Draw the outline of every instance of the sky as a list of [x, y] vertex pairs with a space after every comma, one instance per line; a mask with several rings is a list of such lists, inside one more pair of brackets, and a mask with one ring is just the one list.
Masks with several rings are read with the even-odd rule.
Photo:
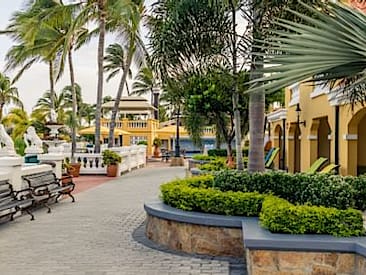
[[[88, 103], [95, 104], [96, 102], [97, 74], [97, 39], [94, 39], [87, 45], [83, 47], [74, 53], [75, 79], [82, 89], [83, 100]], [[23, 101], [26, 111], [30, 112], [40, 97], [49, 89], [48, 72], [48, 66], [44, 63], [36, 63], [27, 71], [23, 75], [14, 85], [18, 88], [20, 99]], [[23, 7], [25, 0], [16, 0], [6, 1], [2, 0], [0, 12], [0, 29], [3, 30], [8, 25], [10, 17], [15, 11], [19, 10]], [[5, 57], [6, 53], [13, 43], [6, 35], [0, 35], [0, 72], [4, 73], [5, 68]], [[110, 95], [114, 97], [118, 89], [119, 76], [104, 84], [104, 96]], [[70, 84], [69, 73], [66, 64], [66, 69], [61, 79], [56, 84], [56, 92], [61, 91], [63, 87]], [[111, 37], [107, 37], [106, 47], [110, 44], [119, 41]], [[16, 74], [16, 71], [7, 71], [5, 74], [11, 78]], [[148, 3], [153, 1], [146, 1]]]

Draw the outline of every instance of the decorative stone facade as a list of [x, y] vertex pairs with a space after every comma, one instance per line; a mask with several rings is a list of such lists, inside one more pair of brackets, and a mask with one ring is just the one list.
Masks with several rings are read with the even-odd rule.
[[202, 254], [220, 256], [228, 256], [243, 257], [244, 253], [242, 234], [242, 230], [239, 228], [232, 228], [208, 226], [173, 221], [147, 215], [146, 235], [151, 240], [174, 250], [178, 250], [190, 253]]
[[247, 249], [246, 251], [248, 274], [253, 275], [266, 275], [264, 274], [279, 275], [289, 274], [296, 275], [340, 275], [357, 275], [366, 274], [366, 261], [363, 256], [347, 253], [307, 252], [284, 251], [264, 250], [251, 250]]

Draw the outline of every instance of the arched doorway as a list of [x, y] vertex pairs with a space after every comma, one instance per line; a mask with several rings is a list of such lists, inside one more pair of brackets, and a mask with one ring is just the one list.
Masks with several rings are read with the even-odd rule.
[[317, 158], [324, 157], [328, 159], [328, 164], [330, 161], [330, 141], [328, 137], [331, 132], [327, 117], [323, 117], [319, 119], [319, 125], [317, 133]]
[[347, 156], [346, 173], [350, 175], [357, 175], [361, 174], [366, 173], [366, 120], [366, 108], [363, 108], [354, 115], [350, 121], [348, 125], [348, 132], [346, 136], [347, 144]]
[[275, 163], [276, 168], [285, 169], [282, 167], [283, 153], [283, 134], [282, 127], [279, 125], [278, 124], [275, 128], [274, 133], [274, 147], [281, 149], [279, 151], [278, 157], [277, 155]]

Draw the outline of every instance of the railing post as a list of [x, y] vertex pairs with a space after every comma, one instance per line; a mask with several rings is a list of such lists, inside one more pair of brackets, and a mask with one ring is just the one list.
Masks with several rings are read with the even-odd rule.
[[23, 189], [22, 181], [21, 177], [22, 173], [21, 169], [22, 169], [23, 158], [22, 157], [14, 156], [9, 156], [5, 157], [0, 157], [0, 170], [1, 172], [5, 172], [9, 174], [9, 180], [10, 182], [13, 186], [14, 190], [19, 190]]

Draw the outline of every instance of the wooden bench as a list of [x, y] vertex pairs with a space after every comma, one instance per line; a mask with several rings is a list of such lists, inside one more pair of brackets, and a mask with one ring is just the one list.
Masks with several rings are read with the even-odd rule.
[[36, 204], [41, 205], [47, 208], [49, 213], [51, 212], [51, 208], [47, 204], [53, 199], [55, 199], [56, 204], [60, 196], [67, 195], [72, 198], [72, 202], [76, 201], [71, 193], [74, 189], [75, 185], [72, 181], [72, 176], [67, 183], [62, 183], [61, 179], [58, 179], [52, 171], [48, 171], [24, 176], [22, 178], [28, 185], [31, 190]]
[[28, 209], [33, 206], [34, 199], [32, 198], [31, 189], [26, 189], [18, 191], [14, 191], [12, 185], [6, 180], [2, 180], [4, 181], [0, 181], [0, 218], [6, 217], [6, 216], [10, 217], [10, 220], [13, 220], [14, 215], [18, 212], [22, 212], [24, 211], [31, 216], [31, 220], [34, 220], [34, 216]]

